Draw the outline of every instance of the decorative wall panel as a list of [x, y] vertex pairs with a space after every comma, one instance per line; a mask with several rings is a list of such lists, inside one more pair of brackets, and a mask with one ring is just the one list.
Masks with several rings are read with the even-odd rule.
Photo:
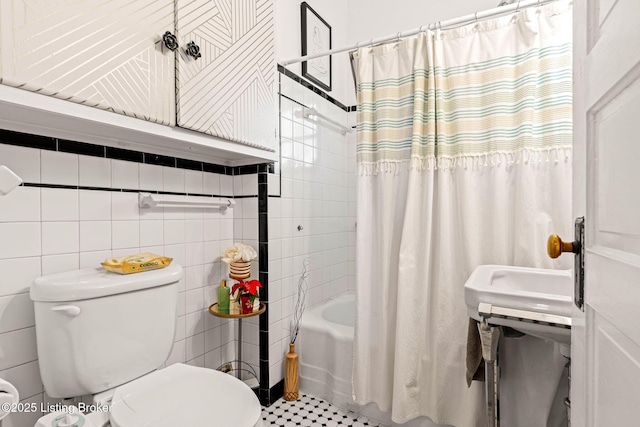
[[277, 118], [275, 94], [276, 69], [274, 55], [274, 29], [273, 0], [177, 0], [176, 32], [183, 48], [192, 41], [199, 47], [201, 56], [197, 58], [188, 55], [181, 47], [176, 69], [177, 87], [177, 121], [180, 126], [256, 147], [274, 149]]
[[175, 125], [175, 55], [161, 44], [163, 32], [174, 30], [174, 0], [65, 0], [49, 1], [27, 0], [1, 0], [0, 5], [0, 20], [2, 83], [8, 85], [167, 125]]

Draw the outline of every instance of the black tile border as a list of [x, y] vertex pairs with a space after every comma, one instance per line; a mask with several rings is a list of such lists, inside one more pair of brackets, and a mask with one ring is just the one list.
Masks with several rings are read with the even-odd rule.
[[335, 105], [343, 110], [347, 112], [357, 111], [357, 106], [347, 106], [342, 103], [328, 94], [323, 90], [319, 88], [310, 82], [301, 77], [279, 64], [278, 63], [277, 68], [278, 72], [285, 75], [301, 85], [312, 91], [329, 102]]
[[273, 404], [274, 403], [278, 400], [283, 397], [284, 393], [284, 379], [280, 381], [272, 387], [270, 389], [269, 398], [270, 396], [270, 401], [269, 405]]
[[269, 291], [268, 268], [269, 264], [268, 245], [268, 196], [267, 177], [270, 167], [266, 164], [262, 164], [256, 166], [255, 170], [258, 174], [258, 238], [259, 270], [259, 279], [263, 287], [261, 291], [261, 299], [267, 303], [267, 310], [259, 316], [259, 357], [260, 385], [259, 396], [262, 406], [268, 406], [271, 402], [271, 395], [269, 387], [269, 370], [270, 366], [269, 359]]
[[40, 183], [30, 183], [26, 182], [19, 185], [25, 187], [59, 189], [79, 190], [98, 191], [115, 192], [138, 193], [146, 193], [164, 195], [194, 196], [199, 197], [224, 198], [236, 199], [237, 197], [229, 195], [215, 194], [193, 193], [172, 192], [152, 190], [119, 188], [107, 187], [96, 187], [73, 185], [46, 184]]
[[93, 144], [13, 131], [0, 129], [0, 144], [19, 146], [29, 148], [83, 155], [104, 158], [183, 169], [214, 173], [231, 176], [251, 174], [257, 173], [259, 168], [266, 168], [266, 170], [274, 170], [274, 163], [266, 163], [234, 167], [167, 156], [114, 147]]

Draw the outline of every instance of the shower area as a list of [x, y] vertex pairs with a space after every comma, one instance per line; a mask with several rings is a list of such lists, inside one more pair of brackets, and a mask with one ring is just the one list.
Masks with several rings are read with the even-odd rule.
[[[422, 25], [418, 28], [332, 50], [334, 70], [345, 66], [355, 81], [355, 98], [343, 104], [290, 71], [302, 58], [281, 62], [280, 87], [281, 135], [280, 158], [275, 175], [269, 175], [269, 309], [278, 314], [269, 328], [270, 387], [275, 387], [284, 376], [284, 355], [288, 349], [289, 324], [296, 300], [298, 281], [305, 260], [311, 260], [306, 309], [296, 345], [300, 362], [300, 390], [388, 426], [425, 427], [443, 426], [470, 427], [485, 425], [485, 398], [483, 382], [474, 381], [468, 386], [465, 377], [468, 320], [462, 286], [475, 267], [484, 263], [562, 269], [570, 266], [545, 256], [545, 237], [552, 232], [570, 234], [571, 227], [558, 207], [571, 198], [572, 106], [572, 6], [569, 0], [502, 2], [499, 7]], [[501, 397], [501, 425], [558, 427], [568, 425], [562, 402], [566, 362], [552, 342], [526, 337], [500, 342], [504, 364]], [[351, 83], [345, 79], [333, 82], [346, 88]]]

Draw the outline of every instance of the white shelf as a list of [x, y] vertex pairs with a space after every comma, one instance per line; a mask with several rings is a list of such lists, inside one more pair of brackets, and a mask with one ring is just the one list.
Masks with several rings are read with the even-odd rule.
[[108, 146], [231, 166], [272, 162], [278, 160], [275, 152], [233, 142], [189, 130], [157, 124], [99, 109], [7, 86], [0, 84], [0, 127], [4, 129]]

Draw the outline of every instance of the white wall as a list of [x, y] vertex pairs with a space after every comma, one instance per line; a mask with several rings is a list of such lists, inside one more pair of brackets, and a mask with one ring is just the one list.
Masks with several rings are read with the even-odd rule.
[[[276, 60], [279, 64], [283, 60], [301, 56], [301, 41], [300, 0], [276, 0]], [[349, 24], [347, 9], [347, 5], [344, 0], [308, 0], [307, 3], [326, 21], [332, 26], [332, 46], [336, 47], [343, 46], [347, 43], [347, 35]], [[348, 57], [347, 53], [333, 56], [332, 70], [333, 90], [328, 94], [344, 103], [350, 92], [354, 92]], [[301, 77], [301, 66], [299, 63], [286, 66], [290, 70]]]
[[[49, 400], [43, 391], [37, 359], [33, 303], [29, 299], [29, 286], [35, 277], [73, 269], [95, 267], [106, 258], [149, 251], [169, 256], [185, 268], [185, 276], [180, 282], [177, 328], [173, 350], [166, 364], [181, 362], [216, 369], [223, 361], [235, 359], [235, 344], [234, 323], [213, 317], [207, 311], [208, 305], [216, 301], [218, 284], [227, 272], [220, 262], [221, 249], [234, 241], [234, 210], [222, 214], [217, 210], [171, 208], [139, 209], [136, 192], [127, 192], [25, 187], [19, 187], [7, 196], [0, 196], [0, 378], [9, 380], [17, 387], [22, 401], [39, 404]], [[0, 144], [0, 163], [11, 168], [27, 182], [126, 189], [161, 190], [179, 192], [232, 195], [234, 184], [231, 176]], [[15, 413], [2, 422], [2, 427], [32, 427], [40, 414]]]
[[[347, 146], [347, 137], [329, 126], [301, 118], [296, 112], [300, 110], [300, 104], [282, 97], [281, 119], [282, 127], [281, 197], [269, 197], [269, 339], [270, 387], [283, 379], [285, 354], [288, 350], [290, 319], [297, 296], [297, 287], [304, 260], [310, 259], [306, 306], [310, 308], [347, 291], [353, 282], [356, 267], [353, 263], [355, 248], [350, 243], [350, 234], [355, 228], [355, 211], [349, 211], [349, 200], [356, 194], [348, 189], [353, 182], [355, 163], [350, 168]], [[287, 77], [282, 75], [282, 92], [290, 98], [315, 107], [322, 113], [342, 123], [347, 124], [347, 113]], [[269, 183], [269, 194], [279, 193], [277, 183], [272, 179]]]
[[[416, 28], [433, 22], [446, 20], [496, 7], [500, 0], [451, 0], [435, 1], [413, 0], [308, 0], [309, 5], [332, 26], [332, 35], [333, 47], [340, 47]], [[276, 0], [276, 58], [278, 62], [301, 55], [300, 12], [300, 0]], [[333, 71], [334, 89], [329, 94], [346, 105], [355, 105], [355, 93], [348, 53], [333, 55]], [[301, 76], [300, 63], [286, 67]]]
[[435, 1], [413, 0], [348, 0], [348, 21], [347, 42], [351, 44], [412, 29], [435, 22], [447, 20], [498, 6], [500, 0], [447, 0]]

